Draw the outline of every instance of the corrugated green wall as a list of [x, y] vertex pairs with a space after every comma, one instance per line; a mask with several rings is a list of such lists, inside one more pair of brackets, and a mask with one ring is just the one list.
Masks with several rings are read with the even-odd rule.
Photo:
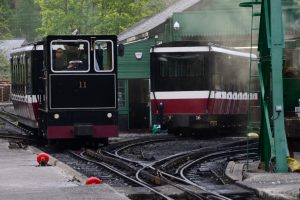
[[208, 37], [213, 37], [233, 35], [249, 35], [251, 30], [251, 13], [237, 10], [232, 10], [229, 12], [217, 10], [212, 11], [197, 11], [191, 12], [175, 13], [173, 16], [173, 22], [178, 21], [180, 25], [180, 28], [178, 32], [178, 36], [189, 37], [197, 36]]
[[[125, 53], [123, 57], [118, 57], [118, 79], [124, 81], [125, 102], [125, 106], [119, 106], [119, 128], [123, 131], [127, 131], [129, 127], [129, 109], [130, 111], [129, 105], [128, 80], [133, 79], [150, 79], [150, 49], [154, 44], [155, 40], [151, 39], [145, 39], [147, 40], [142, 40], [129, 44], [125, 44]], [[135, 54], [137, 52], [142, 52], [142, 57], [140, 60], [136, 59]]]
[[[125, 54], [123, 57], [119, 57], [118, 70], [118, 78], [120, 79], [124, 79], [141, 78], [148, 79], [150, 75], [150, 50], [151, 46], [153, 46], [155, 41], [152, 39], [146, 39], [148, 40], [144, 40], [128, 44], [125, 44]], [[142, 59], [138, 60], [134, 57], [136, 52], [142, 52], [143, 56], [142, 55]]]
[[[192, 10], [194, 11], [187, 11], [179, 13], [175, 13], [167, 26], [173, 31], [173, 25], [176, 20], [180, 23], [180, 29], [174, 33], [178, 38], [183, 37], [210, 37], [239, 36], [250, 35], [251, 27], [251, 14], [252, 16], [251, 8], [247, 8], [239, 7], [239, 3], [246, 2], [241, 0], [210, 0], [203, 4], [200, 3], [199, 6], [204, 6], [199, 9], [196, 5]], [[299, 36], [300, 32], [300, 3], [292, 0], [282, 0], [283, 20], [286, 34]], [[253, 17], [255, 27], [259, 27], [259, 17]], [[255, 12], [260, 12], [260, 6], [255, 6]]]

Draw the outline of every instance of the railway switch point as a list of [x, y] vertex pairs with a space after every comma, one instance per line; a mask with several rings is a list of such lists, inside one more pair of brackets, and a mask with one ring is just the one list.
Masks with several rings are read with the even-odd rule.
[[87, 179], [85, 184], [88, 185], [97, 184], [101, 184], [103, 181], [100, 179], [96, 177], [91, 177]]
[[49, 159], [49, 155], [45, 153], [40, 153], [39, 155], [38, 153], [37, 160], [38, 164], [39, 162], [39, 166], [47, 166]]

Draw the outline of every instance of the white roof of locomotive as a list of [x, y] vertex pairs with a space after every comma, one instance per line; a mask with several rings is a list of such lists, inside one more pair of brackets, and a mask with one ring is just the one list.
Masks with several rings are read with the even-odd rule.
[[21, 52], [27, 51], [38, 50], [43, 50], [43, 45], [34, 45], [36, 46], [32, 45], [26, 45], [28, 46], [24, 46], [17, 48], [16, 48], [12, 50], [11, 49], [11, 54]]

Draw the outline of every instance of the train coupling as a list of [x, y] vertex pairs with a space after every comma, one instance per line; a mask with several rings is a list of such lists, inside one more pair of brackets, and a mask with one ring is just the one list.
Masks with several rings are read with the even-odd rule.
[[93, 125], [89, 124], [77, 124], [75, 125], [74, 126], [74, 132], [75, 136], [92, 136], [94, 134], [94, 130]]

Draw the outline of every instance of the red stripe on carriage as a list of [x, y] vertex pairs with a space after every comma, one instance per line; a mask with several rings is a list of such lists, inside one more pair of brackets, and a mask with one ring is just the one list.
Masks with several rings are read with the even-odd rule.
[[158, 109], [160, 101], [164, 103], [163, 114], [171, 114], [247, 114], [247, 105], [248, 101], [246, 100], [221, 99], [161, 99], [157, 101], [157, 105], [154, 100], [151, 101], [152, 113], [158, 114]]
[[159, 103], [162, 102], [163, 102], [164, 106], [163, 112], [165, 113], [163, 114], [193, 114], [206, 113], [206, 107], [208, 99], [169, 99], [167, 100], [165, 99], [161, 100], [157, 100], [157, 106], [154, 99], [153, 101], [152, 99], [151, 104], [153, 113], [157, 113], [157, 107], [159, 107]]
[[[72, 126], [48, 126], [48, 134], [47, 138], [50, 139], [69, 139], [74, 138], [74, 127]], [[118, 126], [116, 125], [98, 125], [93, 127], [94, 128], [94, 132], [92, 136], [94, 138], [100, 138], [113, 137], [117, 137], [118, 135]]]

